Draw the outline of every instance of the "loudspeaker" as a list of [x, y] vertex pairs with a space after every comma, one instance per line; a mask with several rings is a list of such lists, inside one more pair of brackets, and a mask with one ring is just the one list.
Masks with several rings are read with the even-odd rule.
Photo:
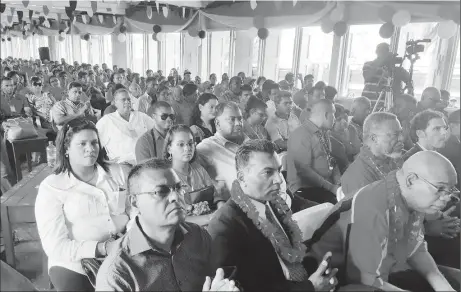
[[45, 60], [51, 61], [50, 56], [50, 54], [49, 47], [41, 47], [37, 50], [39, 51], [39, 56], [41, 61], [43, 62]]

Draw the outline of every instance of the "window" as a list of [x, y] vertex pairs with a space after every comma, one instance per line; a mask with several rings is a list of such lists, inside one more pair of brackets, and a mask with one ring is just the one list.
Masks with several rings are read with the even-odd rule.
[[451, 98], [453, 98], [457, 100], [456, 105], [459, 109], [460, 105], [460, 41], [458, 37], [458, 43], [456, 47], [454, 48], [457, 52], [455, 61], [453, 74], [451, 78], [451, 85], [449, 89], [450, 95], [451, 93]]
[[223, 31], [219, 32], [211, 32], [211, 40], [210, 63], [210, 74], [214, 73], [217, 75], [217, 79], [220, 80], [223, 73], [229, 73], [230, 48], [231, 35], [231, 31]]
[[287, 29], [281, 30], [279, 41], [278, 68], [277, 75], [275, 81], [278, 81], [284, 79], [285, 75], [293, 70], [293, 65], [294, 49], [295, 41], [296, 27], [291, 29]]
[[89, 45], [91, 54], [89, 56], [89, 63], [93, 65], [99, 64], [103, 63], [101, 61], [101, 36], [96, 36], [92, 35], [90, 38], [90, 40]]
[[140, 73], [144, 73], [144, 42], [145, 34], [128, 34], [127, 43], [128, 67], [132, 69], [133, 72]]
[[[420, 59], [415, 62], [413, 74], [413, 82], [415, 97], [419, 98], [424, 88], [433, 85], [433, 74], [436, 69], [436, 65], [437, 59], [432, 57], [438, 53], [438, 41], [434, 40], [429, 44], [425, 44], [425, 49], [423, 53], [419, 53]], [[399, 56], [404, 56], [406, 45], [407, 40], [416, 40], [428, 38], [431, 38], [432, 32], [436, 29], [437, 23], [411, 23], [401, 28], [399, 41], [398, 44], [398, 52]], [[408, 71], [410, 67], [410, 62], [406, 59], [403, 64]]]
[[81, 62], [84, 63], [88, 63], [90, 62], [89, 57], [89, 46], [88, 42], [90, 41], [86, 41], [82, 39], [80, 42], [81, 50]]
[[165, 40], [162, 44], [164, 49], [164, 57], [165, 55], [164, 62], [165, 66], [164, 71], [169, 73], [172, 68], [177, 69], [180, 73], [181, 59], [182, 55], [181, 48], [181, 33], [166, 33], [165, 36]]
[[148, 48], [147, 56], [148, 60], [148, 64], [146, 69], [143, 73], [144, 74], [147, 69], [151, 69], [155, 72], [161, 68], [159, 68], [158, 57], [158, 48], [159, 44], [156, 40], [155, 42], [152, 38], [152, 34], [147, 36], [148, 44], [147, 42]]
[[390, 39], [382, 39], [379, 35], [379, 29], [382, 24], [374, 24], [372, 25], [354, 25], [350, 26], [348, 42], [346, 45], [346, 55], [343, 70], [343, 75], [341, 87], [339, 91], [340, 95], [344, 95], [350, 97], [356, 97], [361, 96], [364, 86], [364, 81], [362, 73], [362, 69], [365, 62], [374, 60], [376, 57], [375, 51], [378, 44], [383, 42], [390, 43]]
[[102, 40], [102, 44], [103, 48], [102, 53], [103, 51], [102, 62], [102, 63], [106, 63], [109, 68], [113, 67], [112, 66], [112, 37], [110, 34], [108, 35], [101, 36]]
[[333, 44], [333, 33], [325, 34], [320, 27], [304, 27], [302, 30], [302, 37], [300, 53], [300, 58], [298, 70], [298, 73], [301, 73], [303, 77], [309, 74], [313, 74], [315, 82], [322, 81], [327, 82], [329, 78], [331, 57]]

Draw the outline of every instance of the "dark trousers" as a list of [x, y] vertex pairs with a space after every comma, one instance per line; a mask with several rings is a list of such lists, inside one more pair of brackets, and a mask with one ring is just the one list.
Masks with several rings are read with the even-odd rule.
[[337, 202], [336, 195], [325, 189], [318, 187], [312, 187], [310, 188], [302, 188], [295, 192], [295, 195], [297, 195], [307, 200], [315, 202], [320, 204], [328, 202], [329, 203], [336, 204]]
[[68, 269], [61, 267], [54, 266], [50, 268], [49, 273], [51, 281], [57, 291], [96, 291], [92, 285], [86, 275], [80, 274]]
[[[388, 280], [389, 283], [398, 287], [405, 290], [414, 291], [435, 291], [432, 287], [422, 275], [417, 272], [413, 270], [409, 270], [390, 274]], [[459, 270], [438, 265], [440, 271], [444, 276], [452, 287], [457, 291], [460, 291], [460, 279], [461, 275]]]
[[459, 235], [456, 237], [451, 239], [447, 239], [440, 237], [425, 236], [428, 246], [428, 250], [434, 259], [437, 264], [457, 269], [460, 269], [460, 248], [461, 244]]

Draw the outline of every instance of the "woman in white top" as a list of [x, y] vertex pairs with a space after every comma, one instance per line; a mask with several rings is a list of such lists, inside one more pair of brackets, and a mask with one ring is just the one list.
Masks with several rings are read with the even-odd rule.
[[213, 211], [222, 206], [226, 202], [218, 196], [212, 180], [207, 172], [199, 163], [195, 162], [196, 154], [195, 143], [193, 134], [189, 127], [185, 125], [174, 125], [169, 130], [165, 138], [163, 154], [165, 159], [171, 161], [172, 167], [179, 177], [186, 192], [185, 201], [189, 206], [189, 213], [195, 214], [192, 216], [188, 216], [186, 220], [201, 225], [207, 225], [212, 216], [211, 212], [205, 215], [198, 215], [201, 210], [192, 210], [193, 206], [199, 209], [203, 208], [203, 204], [198, 204], [206, 201], [210, 210]]
[[115, 245], [114, 240], [118, 234], [123, 233], [129, 220], [125, 187], [127, 175], [129, 170], [119, 165], [110, 165], [105, 162], [96, 127], [92, 122], [83, 118], [78, 118], [65, 123], [57, 136], [57, 158], [54, 173], [47, 177], [40, 185], [36, 201], [35, 212], [38, 229], [43, 248], [48, 257], [49, 275], [57, 291], [90, 291], [94, 290], [81, 265], [81, 260], [85, 258], [102, 258], [106, 256], [108, 251]]

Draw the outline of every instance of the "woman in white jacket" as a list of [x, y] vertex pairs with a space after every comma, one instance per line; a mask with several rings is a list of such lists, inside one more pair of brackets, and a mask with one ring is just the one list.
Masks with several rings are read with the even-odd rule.
[[114, 245], [114, 241], [118, 234], [125, 232], [126, 226], [129, 220], [125, 186], [127, 175], [129, 170], [118, 164], [109, 164], [105, 162], [100, 144], [97, 130], [94, 123], [84, 118], [78, 118], [65, 123], [57, 136], [57, 157], [55, 171], [42, 182], [39, 188], [35, 208], [37, 225], [43, 248], [48, 257], [49, 273], [52, 282], [58, 291], [90, 291], [94, 290], [81, 265], [81, 260], [85, 258], [103, 258]]

